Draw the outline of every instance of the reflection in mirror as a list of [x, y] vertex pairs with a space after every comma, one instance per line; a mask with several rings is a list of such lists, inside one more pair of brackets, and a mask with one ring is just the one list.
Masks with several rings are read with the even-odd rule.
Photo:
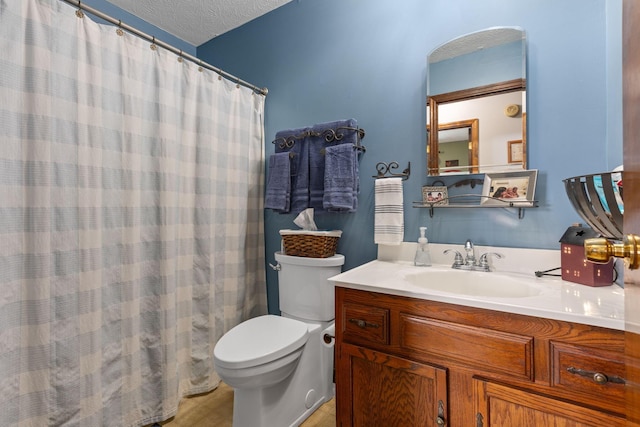
[[456, 122], [446, 123], [441, 123], [439, 126], [438, 138], [439, 144], [439, 150], [438, 154], [440, 174], [478, 173], [478, 119], [471, 119]]
[[[429, 175], [479, 173], [526, 169], [526, 73], [525, 34], [520, 28], [492, 28], [454, 39], [434, 50], [428, 57], [428, 103], [427, 128], [428, 132], [427, 161]], [[446, 151], [439, 141], [444, 135], [440, 132], [429, 132], [432, 123], [441, 131], [445, 131], [448, 124], [472, 121], [476, 121], [477, 140], [472, 145], [467, 141], [468, 151], [458, 150], [455, 158], [441, 157]], [[516, 149], [521, 150], [515, 155], [509, 155]], [[513, 141], [523, 141], [519, 145]]]

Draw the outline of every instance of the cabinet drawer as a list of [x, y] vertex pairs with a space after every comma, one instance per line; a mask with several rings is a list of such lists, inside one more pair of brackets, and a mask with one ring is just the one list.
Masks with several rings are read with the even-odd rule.
[[342, 307], [342, 319], [343, 340], [359, 343], [373, 343], [389, 345], [389, 310], [380, 308], [351, 303], [345, 302]]
[[415, 351], [431, 355], [476, 367], [480, 367], [486, 371], [503, 374], [529, 380], [533, 380], [533, 337], [514, 334], [428, 318], [419, 317], [403, 314], [401, 318], [401, 347]]
[[625, 398], [624, 394], [625, 390], [625, 365], [621, 355], [600, 349], [559, 342], [551, 342], [552, 362], [552, 387], [568, 391], [572, 399], [620, 413], [624, 413]]

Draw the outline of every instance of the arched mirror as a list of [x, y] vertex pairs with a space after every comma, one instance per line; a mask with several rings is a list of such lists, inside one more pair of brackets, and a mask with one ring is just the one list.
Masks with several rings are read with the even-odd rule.
[[[499, 27], [476, 32], [451, 40], [432, 51], [428, 57], [427, 90], [428, 94], [427, 115], [427, 162], [429, 175], [445, 175], [509, 171], [527, 169], [526, 88], [526, 39], [523, 29], [508, 27]], [[432, 132], [436, 127], [439, 132]]]

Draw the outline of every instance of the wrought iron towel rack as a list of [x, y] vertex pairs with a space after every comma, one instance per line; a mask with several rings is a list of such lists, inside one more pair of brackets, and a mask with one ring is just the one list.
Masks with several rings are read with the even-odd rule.
[[329, 129], [319, 132], [310, 130], [302, 132], [299, 134], [293, 135], [286, 138], [282, 137], [274, 139], [271, 143], [277, 144], [280, 149], [290, 148], [294, 146], [297, 140], [301, 140], [309, 136], [318, 137], [323, 137], [327, 143], [338, 142], [344, 138], [344, 131], [357, 131], [357, 141], [354, 147], [358, 150], [364, 152], [366, 151], [366, 147], [360, 144], [365, 135], [365, 130], [361, 128], [349, 127], [344, 127], [338, 127], [334, 129]]
[[381, 162], [376, 163], [376, 167], [377, 175], [373, 175], [372, 177], [377, 179], [386, 178], [399, 177], [406, 181], [409, 178], [411, 170], [410, 162], [408, 162], [408, 166], [400, 173], [393, 173], [392, 170], [399, 168], [398, 162], [393, 161], [389, 163]]

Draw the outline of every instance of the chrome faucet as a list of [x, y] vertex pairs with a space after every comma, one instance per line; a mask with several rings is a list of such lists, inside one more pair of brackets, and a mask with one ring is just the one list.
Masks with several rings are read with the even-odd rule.
[[464, 248], [464, 249], [466, 253], [465, 261], [465, 265], [469, 266], [473, 266], [476, 262], [474, 245], [473, 245], [472, 241], [468, 239], [465, 243]]
[[467, 240], [464, 245], [464, 249], [466, 253], [466, 257], [463, 258], [462, 254], [458, 251], [453, 249], [448, 249], [443, 252], [445, 254], [452, 252], [456, 254], [451, 268], [465, 270], [491, 272], [490, 257], [492, 255], [499, 259], [503, 258], [503, 255], [495, 252], [489, 252], [483, 253], [476, 261], [474, 244], [471, 240]]

